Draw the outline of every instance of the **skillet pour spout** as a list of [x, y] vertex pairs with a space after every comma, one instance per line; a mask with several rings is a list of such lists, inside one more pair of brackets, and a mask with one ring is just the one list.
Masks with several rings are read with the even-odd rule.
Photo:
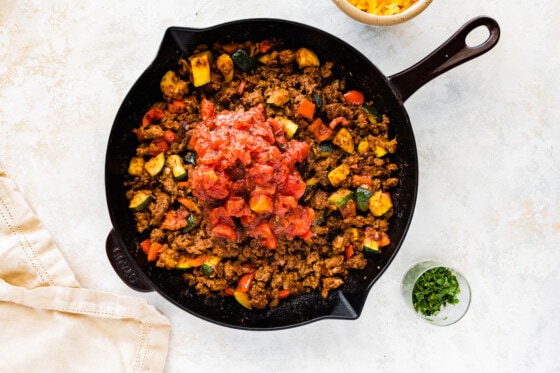
[[[108, 209], [113, 228], [106, 241], [106, 252], [113, 267], [125, 284], [138, 291], [155, 291], [169, 301], [185, 311], [202, 319], [227, 327], [252, 330], [275, 330], [293, 327], [324, 319], [355, 319], [360, 316], [370, 289], [392, 262], [404, 240], [413, 216], [418, 186], [418, 160], [413, 130], [403, 102], [429, 81], [452, 68], [489, 51], [499, 40], [499, 26], [492, 18], [479, 17], [469, 21], [429, 56], [403, 72], [387, 77], [360, 52], [342, 40], [319, 29], [290, 21], [274, 19], [252, 19], [235, 21], [203, 29], [172, 27], [167, 29], [155, 59], [134, 84], [123, 101], [117, 113], [109, 136], [105, 164], [105, 185]], [[394, 213], [390, 220], [389, 235], [392, 241], [379, 255], [368, 259], [368, 265], [362, 270], [352, 271], [341, 287], [331, 291], [325, 300], [318, 291], [286, 299], [274, 308], [263, 310], [246, 310], [231, 297], [206, 298], [187, 286], [180, 273], [159, 268], [148, 262], [145, 255], [139, 248], [140, 237], [137, 233], [134, 218], [128, 207], [125, 184], [129, 160], [135, 154], [137, 139], [133, 131], [148, 108], [161, 97], [159, 82], [166, 71], [175, 68], [179, 57], [191, 55], [199, 44], [227, 43], [249, 40], [261, 40], [272, 37], [284, 39], [287, 48], [306, 47], [315, 51], [321, 60], [334, 62], [333, 73], [346, 79], [346, 87], [360, 91], [375, 102], [379, 111], [391, 118], [390, 136], [399, 138], [399, 148], [390, 160], [399, 167], [396, 176], [400, 180], [393, 192]], [[477, 27], [486, 27], [490, 34], [487, 40], [478, 46], [467, 46], [466, 36]]]

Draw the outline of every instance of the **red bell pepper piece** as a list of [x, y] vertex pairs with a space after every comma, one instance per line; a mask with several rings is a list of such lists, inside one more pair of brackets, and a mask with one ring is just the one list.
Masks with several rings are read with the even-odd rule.
[[350, 90], [343, 95], [344, 99], [351, 104], [354, 105], [358, 106], [363, 105], [364, 101], [364, 97], [363, 93], [360, 92], [355, 90]]
[[313, 117], [315, 112], [315, 104], [311, 101], [307, 99], [303, 99], [300, 103], [296, 113], [303, 117], [310, 120], [314, 118]]
[[156, 109], [151, 109], [143, 116], [142, 121], [142, 126], [145, 127], [157, 121], [162, 119], [164, 116], [164, 112], [160, 109], [154, 108]]
[[241, 276], [238, 283], [236, 290], [238, 292], [242, 292], [244, 293], [249, 291], [250, 287], [255, 276], [255, 272], [250, 272]]

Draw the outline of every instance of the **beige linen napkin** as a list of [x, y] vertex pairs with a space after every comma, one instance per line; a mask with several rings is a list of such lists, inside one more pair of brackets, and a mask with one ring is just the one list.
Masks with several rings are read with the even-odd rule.
[[104, 292], [81, 288], [75, 277], [49, 234], [18, 191], [16, 185], [0, 170], [0, 372], [162, 372], [167, 355], [170, 326], [168, 319], [141, 298], [126, 297]]

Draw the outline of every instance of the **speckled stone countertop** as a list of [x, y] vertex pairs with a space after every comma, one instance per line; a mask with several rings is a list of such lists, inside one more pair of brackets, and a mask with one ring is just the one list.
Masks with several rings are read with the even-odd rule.
[[[435, 1], [423, 14], [406, 24], [385, 28], [374, 28], [357, 23], [340, 12], [331, 1], [307, 2], [293, 0], [169, 1], [26, 1], [3, 0], [0, 6], [0, 164], [50, 231], [83, 287], [146, 298], [170, 318], [172, 329], [166, 372], [220, 371], [225, 372], [376, 372], [560, 372], [560, 96], [560, 25], [560, 2], [483, 1]], [[330, 32], [359, 49], [386, 75], [396, 74], [425, 57], [470, 18], [483, 14], [495, 18], [501, 26], [501, 40], [492, 51], [442, 75], [416, 92], [405, 104], [414, 129], [418, 149], [420, 176], [417, 204], [408, 235], [396, 258], [371, 291], [360, 318], [354, 321], [325, 320], [296, 328], [271, 332], [250, 332], [217, 326], [185, 313], [156, 293], [135, 293], [116, 276], [105, 255], [105, 240], [111, 228], [104, 192], [104, 160], [108, 137], [115, 114], [129, 88], [154, 58], [164, 32], [170, 26], [204, 27], [242, 18], [270, 17], [300, 21]], [[469, 279], [473, 295], [471, 307], [460, 323], [447, 327], [434, 327], [418, 319], [406, 308], [400, 294], [400, 282], [407, 268], [425, 257], [434, 258], [459, 269]]]

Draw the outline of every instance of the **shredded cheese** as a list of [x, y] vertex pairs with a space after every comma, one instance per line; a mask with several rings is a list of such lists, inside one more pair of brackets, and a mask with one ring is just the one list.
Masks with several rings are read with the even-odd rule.
[[364, 11], [368, 13], [377, 15], [386, 16], [397, 14], [402, 12], [407, 9], [412, 5], [418, 1], [416, 0], [346, 0], [351, 4], [360, 10]]

